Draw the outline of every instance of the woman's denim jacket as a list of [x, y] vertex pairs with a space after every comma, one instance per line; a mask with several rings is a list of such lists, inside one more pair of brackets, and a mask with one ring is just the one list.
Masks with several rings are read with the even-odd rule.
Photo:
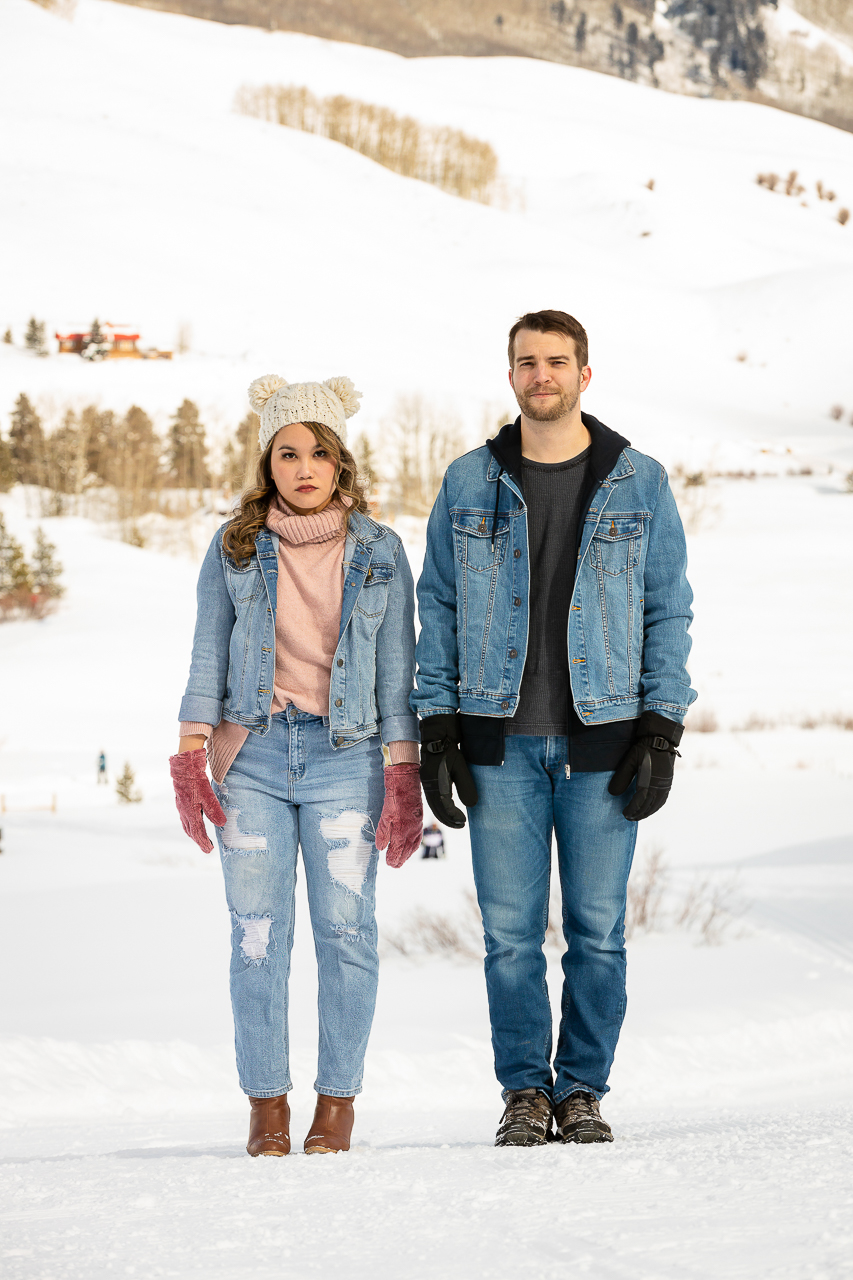
[[[402, 543], [397, 534], [360, 513], [350, 515], [344, 553], [344, 585], [339, 640], [332, 666], [329, 717], [330, 740], [333, 747], [347, 747], [380, 731], [383, 742], [418, 739], [417, 721], [407, 705], [414, 674], [414, 608], [413, 579]], [[222, 716], [262, 736], [269, 732], [275, 668], [275, 627], [277, 594], [278, 536], [264, 527], [255, 539], [255, 554], [241, 567], [222, 550], [222, 528], [214, 536], [202, 566], [197, 587], [198, 611], [189, 678], [179, 719], [217, 725]]]
[[[573, 705], [582, 722], [591, 725], [636, 718], [646, 709], [680, 723], [696, 697], [687, 672], [692, 595], [686, 576], [686, 545], [682, 526], [664, 468], [652, 458], [625, 446], [590, 497], [577, 548], [566, 548], [567, 556], [577, 556], [567, 640]], [[428, 523], [426, 558], [417, 590], [421, 630], [417, 648], [418, 676], [410, 704], [422, 716], [452, 712], [482, 716], [512, 716], [516, 710], [527, 648], [529, 581], [526, 507], [519, 484], [504, 470], [486, 445], [456, 460], [448, 470]], [[584, 414], [596, 440], [603, 432], [627, 446], [627, 442]]]

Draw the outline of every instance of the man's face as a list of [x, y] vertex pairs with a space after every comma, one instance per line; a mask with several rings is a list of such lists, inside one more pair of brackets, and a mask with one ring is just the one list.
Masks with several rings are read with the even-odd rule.
[[576, 407], [581, 393], [589, 383], [591, 376], [590, 367], [579, 368], [573, 340], [559, 333], [543, 333], [522, 329], [516, 335], [514, 345], [514, 364], [508, 376], [523, 414], [532, 421], [551, 422], [570, 415]]

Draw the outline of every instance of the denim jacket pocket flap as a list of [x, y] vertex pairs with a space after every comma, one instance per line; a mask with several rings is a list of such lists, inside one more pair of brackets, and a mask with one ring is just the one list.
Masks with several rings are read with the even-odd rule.
[[615, 516], [611, 517], [604, 515], [594, 535], [596, 540], [615, 541], [640, 536], [643, 531], [643, 520], [636, 517]]
[[393, 563], [387, 562], [377, 562], [370, 565], [365, 575], [363, 586], [366, 588], [379, 584], [386, 584], [392, 580], [394, 576], [394, 567]]

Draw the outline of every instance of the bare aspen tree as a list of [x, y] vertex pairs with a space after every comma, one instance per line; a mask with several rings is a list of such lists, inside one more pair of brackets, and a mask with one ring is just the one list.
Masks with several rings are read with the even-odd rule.
[[267, 85], [256, 87], [244, 85], [237, 92], [233, 106], [240, 113], [323, 136], [350, 148], [399, 174], [431, 183], [454, 195], [488, 204], [495, 199], [498, 174], [497, 156], [490, 144], [448, 127], [432, 127], [421, 124], [411, 117], [398, 115], [389, 108], [356, 100], [340, 94], [320, 99], [304, 87]]

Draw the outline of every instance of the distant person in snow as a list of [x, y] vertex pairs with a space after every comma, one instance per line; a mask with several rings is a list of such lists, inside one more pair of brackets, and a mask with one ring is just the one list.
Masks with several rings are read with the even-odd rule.
[[443, 835], [437, 823], [432, 823], [424, 828], [422, 843], [422, 859], [437, 859], [443, 857], [445, 853]]
[[97, 759], [97, 785], [107, 784], [107, 765], [105, 753], [101, 752]]
[[[202, 814], [216, 825], [232, 926], [231, 990], [240, 1086], [250, 1099], [249, 1154], [282, 1157], [290, 1152], [288, 988], [298, 848], [303, 858], [319, 976], [319, 1055], [316, 1114], [304, 1143], [308, 1154], [348, 1151], [375, 1003], [378, 969], [374, 893], [379, 849], [398, 868], [420, 847], [423, 818], [418, 770], [417, 721], [408, 704], [414, 673], [414, 601], [412, 577], [401, 541], [391, 530], [370, 519], [362, 483], [346, 441], [346, 419], [357, 411], [360, 394], [347, 377], [297, 385], [271, 374], [250, 385], [249, 402], [260, 418], [257, 484], [242, 494], [239, 511], [212, 540], [198, 581], [198, 613], [188, 686], [182, 703], [179, 752], [169, 760], [183, 828], [205, 853], [212, 850]], [[380, 733], [392, 763], [383, 769]], [[205, 742], [214, 785], [207, 780]]]
[[[579, 407], [591, 379], [586, 331], [572, 315], [550, 309], [523, 315], [509, 330], [509, 380], [522, 412], [491, 441], [451, 464], [429, 520], [424, 568], [419, 585], [418, 685], [411, 702], [420, 717], [423, 792], [439, 822], [461, 828], [466, 818], [453, 801], [451, 783], [469, 811], [473, 868], [486, 939], [486, 977], [496, 1070], [506, 1106], [497, 1134], [496, 1146], [540, 1146], [555, 1132], [561, 1142], [611, 1142], [613, 1132], [599, 1115], [625, 1010], [624, 916], [638, 821], [656, 812], [667, 800], [687, 708], [695, 698], [687, 672], [692, 595], [687, 581], [685, 537], [664, 468]], [[552, 1014], [545, 984], [544, 938], [549, 898], [552, 832], [556, 839], [566, 944], [561, 1022], [552, 1064]]]

